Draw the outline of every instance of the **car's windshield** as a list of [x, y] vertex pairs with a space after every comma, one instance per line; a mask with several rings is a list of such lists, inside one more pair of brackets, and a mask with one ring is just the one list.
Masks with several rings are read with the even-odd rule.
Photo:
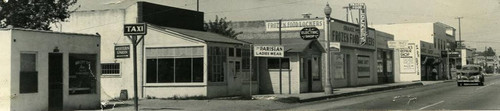
[[462, 70], [478, 70], [478, 68], [476, 67], [462, 67]]

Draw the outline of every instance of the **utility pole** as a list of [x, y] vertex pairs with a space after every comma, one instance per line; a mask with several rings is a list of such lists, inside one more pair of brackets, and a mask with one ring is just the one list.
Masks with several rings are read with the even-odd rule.
[[349, 8], [351, 7], [347, 6], [345, 6], [341, 8], [346, 9], [346, 21], [349, 22]]
[[199, 0], [197, 0], [197, 11], [199, 11]]
[[457, 17], [454, 19], [458, 19], [459, 27], [459, 39], [458, 43], [460, 43], [458, 45], [460, 49], [462, 48], [462, 44], [461, 35], [461, 19], [464, 17]]
[[[282, 94], [282, 57], [280, 57], [279, 60], [279, 74], [280, 80], [279, 78], [280, 88], [279, 86], [280, 90], [280, 94]], [[279, 22], [279, 44], [281, 47], [282, 43], [282, 34], [281, 30], [282, 26], [282, 19], [280, 19]]]

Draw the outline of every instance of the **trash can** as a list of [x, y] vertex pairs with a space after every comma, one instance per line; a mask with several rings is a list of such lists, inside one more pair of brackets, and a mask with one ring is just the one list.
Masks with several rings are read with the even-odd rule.
[[127, 100], [128, 98], [128, 94], [127, 90], [121, 90], [119, 99], [122, 100]]

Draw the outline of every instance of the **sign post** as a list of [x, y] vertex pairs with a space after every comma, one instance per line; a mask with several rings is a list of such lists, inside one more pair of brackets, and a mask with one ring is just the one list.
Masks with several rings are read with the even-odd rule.
[[[140, 24], [125, 24], [124, 27], [124, 35], [128, 37], [131, 41], [133, 45], [133, 61], [134, 77], [134, 102], [135, 110], [138, 111], [138, 95], [137, 76], [137, 46], [143, 39], [145, 34], [146, 36], [147, 32], [147, 28], [146, 24], [142, 23]], [[140, 38], [136, 37], [140, 34]]]

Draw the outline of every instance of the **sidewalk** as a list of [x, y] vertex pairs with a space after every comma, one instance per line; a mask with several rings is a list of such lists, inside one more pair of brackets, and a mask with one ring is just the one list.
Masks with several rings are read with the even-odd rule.
[[338, 88], [334, 88], [334, 90], [333, 94], [324, 94], [324, 92], [305, 93], [299, 94], [278, 94], [258, 95], [254, 95], [253, 98], [261, 100], [276, 100], [278, 101], [291, 103], [294, 102], [307, 102], [320, 100], [345, 96], [360, 94], [378, 91], [393, 89], [401, 88], [406, 87], [415, 86], [430, 85], [445, 82], [447, 81], [419, 81], [417, 82], [403, 82], [395, 83], [383, 84], [364, 86], [356, 87]]

